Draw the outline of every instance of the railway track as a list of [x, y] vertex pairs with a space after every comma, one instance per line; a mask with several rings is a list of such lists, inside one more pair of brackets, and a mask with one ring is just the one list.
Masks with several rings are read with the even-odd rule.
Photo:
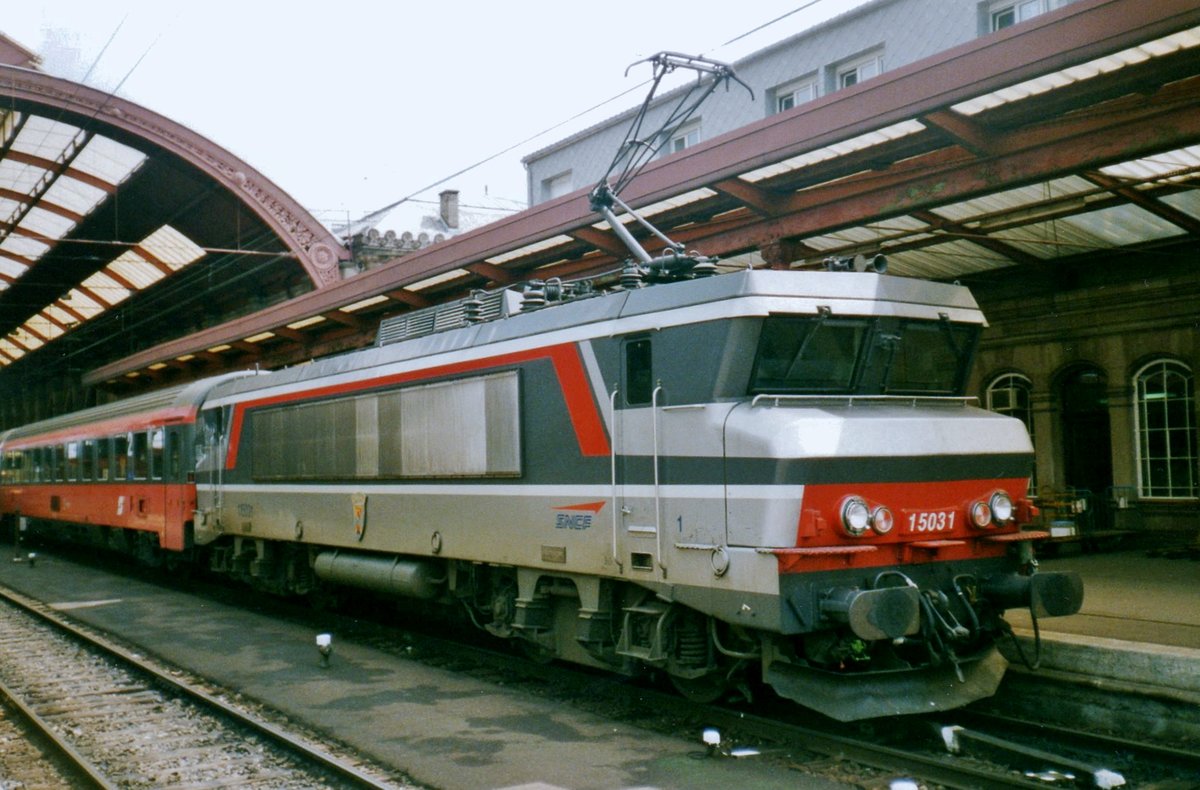
[[[830, 778], [863, 786], [885, 786], [890, 778], [907, 777], [928, 786], [959, 788], [1005, 788], [1118, 786], [1142, 787], [1175, 780], [1175, 786], [1200, 786], [1200, 753], [1073, 731], [1056, 731], [1032, 722], [1017, 722], [961, 712], [842, 725], [785, 703], [778, 706], [702, 706], [644, 684], [634, 684], [562, 664], [540, 665], [502, 650], [479, 646], [476, 632], [470, 631], [471, 644], [429, 632], [426, 621], [374, 622], [368, 611], [385, 611], [388, 607], [355, 608], [339, 627], [339, 640], [368, 646], [399, 657], [550, 699], [613, 719], [631, 721], [657, 732], [694, 739], [697, 755], [720, 759], [734, 755], [738, 746], [752, 746], [760, 754], [754, 759], [773, 760], [781, 770]], [[272, 616], [302, 622], [310, 629], [330, 616], [278, 601], [271, 605]], [[966, 745], [954, 754], [945, 749], [942, 735], [947, 728], [963, 730]], [[211, 595], [233, 606], [240, 603], [227, 589], [200, 584], [198, 595]], [[721, 732], [721, 744], [709, 749], [700, 739], [705, 727]]]
[[[334, 752], [306, 736], [287, 731], [219, 698], [213, 691], [162, 668], [99, 636], [73, 625], [43, 605], [0, 586], [0, 691], [8, 711], [42, 733], [43, 740], [56, 754], [53, 763], [73, 766], [62, 774], [81, 776], [94, 787], [212, 787], [229, 786], [275, 788], [376, 788], [408, 786], [391, 777]], [[0, 773], [0, 787], [19, 780]], [[62, 786], [77, 784], [69, 778]]]

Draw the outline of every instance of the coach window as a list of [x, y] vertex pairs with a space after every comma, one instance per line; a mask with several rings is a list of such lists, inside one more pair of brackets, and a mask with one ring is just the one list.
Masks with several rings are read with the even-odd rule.
[[113, 480], [127, 480], [129, 450], [130, 444], [128, 436], [124, 434], [112, 437], [113, 457]]
[[97, 441], [96, 481], [106, 481], [110, 479], [112, 448], [112, 440], [110, 436]]
[[57, 482], [62, 482], [67, 480], [66, 474], [67, 464], [67, 455], [65, 445], [55, 445], [53, 448], [54, 458], [53, 471], [53, 479]]
[[144, 480], [149, 478], [150, 465], [149, 434], [145, 431], [132, 433], [133, 461], [133, 478], [137, 480]]
[[625, 402], [629, 405], [638, 405], [647, 404], [652, 401], [653, 381], [651, 342], [648, 338], [626, 341], [624, 348], [625, 376], [626, 395]]
[[163, 479], [164, 461], [164, 435], [162, 427], [151, 431], [149, 435], [150, 441], [150, 475], [152, 479], [159, 480]]
[[66, 479], [73, 482], [80, 480], [80, 442], [70, 442], [65, 445], [66, 469]]
[[1200, 483], [1197, 479], [1198, 448], [1193, 375], [1191, 369], [1183, 363], [1172, 360], [1157, 360], [1142, 367], [1134, 376], [1136, 404], [1135, 412], [1138, 440], [1139, 493], [1143, 497], [1169, 499], [1193, 499], [1200, 495]]
[[95, 480], [96, 448], [96, 440], [85, 440], [82, 442], [81, 463], [81, 472], [80, 479], [85, 482]]

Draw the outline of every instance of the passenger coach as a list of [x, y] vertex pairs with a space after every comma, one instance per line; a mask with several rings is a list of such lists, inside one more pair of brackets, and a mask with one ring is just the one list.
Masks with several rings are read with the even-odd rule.
[[225, 376], [178, 386], [9, 430], [0, 435], [3, 458], [0, 474], [0, 505], [5, 514], [59, 523], [88, 537], [92, 542], [134, 552], [151, 563], [161, 559], [160, 550], [179, 553], [189, 546], [188, 532], [195, 507], [193, 452], [195, 419], [208, 392]]

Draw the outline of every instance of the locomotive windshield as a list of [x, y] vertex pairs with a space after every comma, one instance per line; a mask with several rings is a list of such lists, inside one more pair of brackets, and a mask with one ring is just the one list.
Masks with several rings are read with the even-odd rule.
[[834, 318], [825, 313], [814, 317], [774, 316], [764, 319], [751, 380], [751, 393], [950, 395], [962, 394], [978, 334], [977, 325], [895, 318]]

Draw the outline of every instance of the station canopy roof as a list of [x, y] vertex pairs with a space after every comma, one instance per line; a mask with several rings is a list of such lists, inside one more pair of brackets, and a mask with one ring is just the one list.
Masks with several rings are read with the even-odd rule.
[[51, 362], [65, 354], [77, 355], [76, 367], [256, 310], [254, 298], [288, 298], [336, 281], [343, 246], [264, 176], [211, 142], [157, 114], [119, 98], [44, 73], [11, 42], [0, 39], [0, 95], [7, 94], [0, 103], [0, 377], [10, 368]]
[[[1071, 5], [757, 122], [648, 165], [620, 197], [677, 241], [740, 266], [806, 267], [830, 257], [884, 252], [893, 274], [946, 280], [1003, 273], [1017, 267], [1059, 267], [1111, 255], [1194, 256], [1200, 236], [1200, 7], [1187, 0], [1079, 0]], [[379, 318], [528, 278], [580, 278], [611, 272], [628, 254], [615, 235], [590, 209], [586, 188], [356, 275], [185, 335], [164, 333], [154, 342], [84, 374], [87, 383], [160, 375], [163, 370], [213, 371], [251, 364], [286, 364], [371, 341]], [[136, 239], [158, 259], [167, 281], [198, 265], [164, 219]], [[116, 154], [114, 178], [133, 179], [146, 164], [133, 155]], [[30, 230], [48, 239], [59, 216]]]

